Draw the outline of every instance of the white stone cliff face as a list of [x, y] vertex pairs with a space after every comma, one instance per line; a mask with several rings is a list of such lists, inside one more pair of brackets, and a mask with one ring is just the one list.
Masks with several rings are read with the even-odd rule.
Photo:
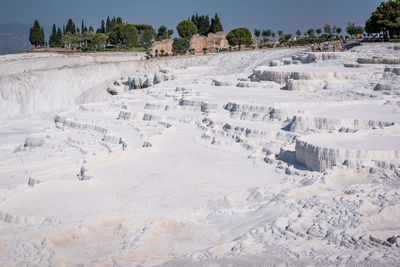
[[[345, 134], [323, 134], [306, 136], [297, 139], [295, 148], [297, 161], [312, 170], [321, 172], [332, 167], [345, 165], [354, 168], [360, 167], [363, 165], [372, 166], [381, 161], [391, 162], [395, 164], [400, 164], [400, 150], [398, 147], [400, 137], [396, 137], [395, 143], [392, 148], [370, 148], [368, 142], [368, 141], [360, 143], [359, 148], [354, 148], [354, 144], [347, 147], [346, 142], [353, 142], [359, 138], [367, 138], [364, 140], [369, 140], [372, 142], [377, 135], [366, 133], [349, 133]], [[328, 144], [324, 145], [315, 144], [313, 139], [319, 139], [324, 137]], [[339, 146], [333, 145], [329, 145], [330, 138], [336, 138], [342, 142]], [[390, 138], [384, 136], [381, 138]], [[352, 139], [348, 140], [349, 136]]]
[[[311, 72], [295, 71], [275, 70], [272, 68], [267, 68], [263, 67], [254, 69], [252, 77], [252, 81], [271, 81], [283, 84], [290, 80], [317, 80], [318, 82], [313, 83], [309, 81], [310, 88], [313, 89], [323, 87], [320, 81], [341, 80], [363, 80], [371, 78], [374, 79], [379, 79], [384, 74], [380, 73], [373, 73], [375, 74], [356, 72], [341, 71], [335, 72], [328, 71], [326, 72]], [[295, 89], [304, 89], [299, 86], [294, 82], [289, 82], [290, 88]]]

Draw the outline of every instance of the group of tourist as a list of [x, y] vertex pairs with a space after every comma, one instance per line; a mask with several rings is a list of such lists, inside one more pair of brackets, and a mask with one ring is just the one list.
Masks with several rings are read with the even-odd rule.
[[335, 41], [329, 42], [325, 42], [321, 47], [321, 44], [316, 45], [315, 43], [311, 45], [311, 51], [314, 52], [327, 52], [331, 50], [333, 52], [343, 52], [347, 49], [343, 46], [348, 42], [345, 40], [340, 40], [339, 42]]

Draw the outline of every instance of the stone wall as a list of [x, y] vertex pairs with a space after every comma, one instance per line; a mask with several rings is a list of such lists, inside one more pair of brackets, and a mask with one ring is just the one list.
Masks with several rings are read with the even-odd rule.
[[172, 49], [173, 39], [164, 39], [166, 40], [158, 41], [154, 42], [152, 45], [152, 53], [154, 56], [156, 48], [158, 51], [158, 53], [162, 53], [159, 51], [164, 50], [164, 53], [172, 53]]
[[[208, 52], [215, 52], [216, 48], [229, 48], [228, 42], [226, 38], [227, 32], [218, 32], [216, 33], [209, 33], [207, 37], [197, 34], [192, 37], [190, 41], [190, 48], [193, 49], [197, 53], [203, 52], [203, 48], [206, 48]], [[155, 54], [156, 48], [160, 54], [161, 49], [168, 53], [172, 53], [172, 49], [173, 39], [167, 39], [160, 41], [154, 42], [152, 46], [152, 53]]]
[[194, 34], [190, 40], [190, 49], [194, 49], [195, 54], [196, 53], [199, 53], [203, 51], [202, 49], [205, 47], [206, 49], [208, 46], [208, 39], [206, 36], [202, 36], [198, 34]]
[[216, 33], [209, 33], [207, 37], [197, 34], [192, 37], [190, 41], [190, 46], [196, 53], [200, 53], [203, 52], [203, 48], [206, 48], [208, 52], [213, 52], [218, 48], [229, 48], [229, 45], [227, 40], [226, 37], [228, 33], [226, 32], [218, 32]]

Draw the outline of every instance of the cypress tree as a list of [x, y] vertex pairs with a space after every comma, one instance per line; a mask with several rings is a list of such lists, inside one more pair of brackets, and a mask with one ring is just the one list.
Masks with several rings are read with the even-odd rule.
[[197, 13], [194, 15], [192, 15], [191, 21], [195, 24], [198, 29], [200, 25], [199, 21], [199, 17]]
[[94, 32], [94, 30], [92, 26], [89, 27], [89, 32]]
[[41, 46], [44, 46], [45, 44], [45, 37], [43, 28], [39, 29], [41, 30], [41, 36], [40, 43], [41, 41]]
[[62, 32], [64, 36], [66, 33], [66, 29], [64, 24], [63, 26], [63, 32]]
[[30, 28], [30, 32], [29, 39], [32, 45], [33, 45], [36, 47], [40, 45], [41, 43], [41, 30], [39, 22], [36, 19], [32, 28]]
[[79, 34], [80, 33], [80, 29], [78, 28], [76, 28], [76, 32]]
[[111, 24], [110, 18], [108, 15], [106, 22], [106, 31], [104, 32], [109, 33], [109, 31], [110, 31], [112, 27]]
[[57, 46], [57, 33], [56, 26], [57, 25], [53, 24], [52, 32], [49, 38], [49, 43], [50, 47], [54, 47]]
[[67, 23], [66, 29], [66, 33], [67, 33], [70, 32], [68, 33], [74, 34], [76, 31], [75, 25], [72, 20], [71, 18], [70, 18]]
[[216, 12], [214, 19], [211, 20], [211, 23], [210, 32], [215, 33], [221, 31], [223, 31], [223, 28], [219, 18]]
[[203, 16], [202, 25], [204, 29], [203, 31], [205, 36], [210, 32], [210, 20], [209, 15], [205, 15], [207, 16]]
[[[114, 16], [113, 19], [111, 21], [111, 28], [115, 26], [117, 23], [116, 24], [116, 19]], [[111, 30], [111, 29], [110, 28], [110, 30]]]
[[82, 20], [81, 27], [82, 33], [86, 32], [85, 31], [85, 27], [86, 28], [84, 25], [84, 20]]
[[62, 32], [60, 28], [58, 28], [56, 38], [56, 45], [57, 47], [61, 47], [62, 45], [62, 40], [63, 36]]
[[116, 22], [118, 24], [122, 24], [123, 22], [121, 17], [117, 17]]
[[103, 19], [101, 22], [101, 26], [100, 31], [101, 33], [105, 33], [106, 29], [105, 28], [105, 23]]
[[210, 20], [208, 15], [204, 15], [200, 16], [199, 17], [197, 13], [194, 15], [193, 15], [191, 20], [196, 26], [200, 35], [206, 36], [210, 31]]

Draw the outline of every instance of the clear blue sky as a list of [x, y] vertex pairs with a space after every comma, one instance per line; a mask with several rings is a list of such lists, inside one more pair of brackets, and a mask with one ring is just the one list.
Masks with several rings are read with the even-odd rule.
[[298, 28], [303, 32], [310, 28], [322, 28], [324, 24], [336, 25], [344, 29], [347, 22], [351, 21], [363, 26], [365, 21], [381, 1], [375, 0], [195, 0], [96, 0], [1, 0], [0, 17], [0, 24], [15, 22], [26, 24], [33, 24], [34, 19], [38, 19], [41, 25], [50, 26], [55, 22], [59, 27], [66, 23], [70, 16], [79, 28], [83, 18], [86, 25], [92, 25], [95, 30], [99, 27], [100, 21], [108, 16], [120, 16], [125, 21], [136, 24], [150, 24], [157, 28], [161, 25], [165, 25], [176, 32], [176, 26], [180, 21], [189, 17], [194, 13], [214, 15], [216, 11], [220, 17], [225, 31], [241, 26], [248, 27], [252, 32], [254, 28], [264, 29], [269, 28], [275, 31], [280, 30], [294, 33]]

